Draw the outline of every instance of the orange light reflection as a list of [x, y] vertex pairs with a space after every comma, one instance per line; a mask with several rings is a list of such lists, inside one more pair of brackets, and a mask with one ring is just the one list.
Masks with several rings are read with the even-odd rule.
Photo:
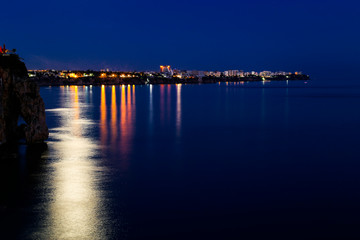
[[103, 84], [101, 87], [101, 95], [100, 114], [100, 133], [101, 143], [104, 145], [106, 145], [107, 135], [107, 125], [106, 121], [107, 116], [106, 105], [106, 96], [105, 87]]
[[111, 125], [112, 139], [112, 143], [115, 143], [117, 138], [117, 130], [118, 132], [117, 125], [117, 113], [116, 96], [116, 91], [115, 86], [112, 86], [112, 92], [111, 109]]

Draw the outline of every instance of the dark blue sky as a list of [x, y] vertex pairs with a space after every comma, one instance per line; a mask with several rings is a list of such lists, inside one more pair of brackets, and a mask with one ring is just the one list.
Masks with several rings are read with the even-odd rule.
[[139, 0], [105, 0], [101, 1], [69, 0], [56, 1], [36, 0], [32, 1], [5, 1], [2, 6], [0, 39], [7, 44], [9, 48], [17, 48], [20, 55], [24, 58], [28, 68], [83, 69], [94, 69], [109, 68], [115, 70], [157, 70], [160, 64], [168, 64], [181, 69], [215, 70], [240, 69], [247, 71], [256, 70], [277, 70], [292, 71], [301, 70], [307, 73], [317, 75], [331, 72], [338, 76], [341, 72], [356, 73], [360, 65], [360, 5], [357, 1], [309, 0], [296, 1], [275, 0], [271, 1], [257, 0], [238, 1], [232, 0], [193, 0], [171, 1], [155, 0], [151, 1]]

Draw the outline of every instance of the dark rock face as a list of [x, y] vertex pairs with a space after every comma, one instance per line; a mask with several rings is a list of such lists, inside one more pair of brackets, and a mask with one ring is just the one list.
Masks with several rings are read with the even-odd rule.
[[[16, 141], [19, 135], [24, 135], [27, 143], [29, 144], [42, 142], [48, 138], [48, 130], [45, 119], [45, 106], [39, 92], [39, 88], [36, 83], [28, 79], [25, 64], [21, 61], [17, 55], [11, 55], [9, 56], [0, 56], [0, 144], [10, 142]], [[18, 129], [18, 121], [20, 115], [27, 124]]]

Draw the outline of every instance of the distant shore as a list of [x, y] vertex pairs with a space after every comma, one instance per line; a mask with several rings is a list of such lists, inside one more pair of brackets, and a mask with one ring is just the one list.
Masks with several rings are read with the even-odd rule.
[[279, 75], [271, 77], [250, 76], [242, 77], [214, 77], [210, 76], [204, 77], [194, 77], [182, 78], [172, 77], [168, 78], [162, 77], [154, 77], [140, 76], [124, 78], [112, 78], [108, 77], [104, 78], [94, 77], [64, 78], [56, 77], [35, 77], [29, 78], [34, 81], [40, 86], [51, 86], [74, 85], [132, 85], [160, 84], [203, 84], [225, 82], [245, 82], [268, 81], [285, 81], [304, 80], [308, 80], [311, 78], [307, 75], [301, 74], [291, 74], [287, 75]]

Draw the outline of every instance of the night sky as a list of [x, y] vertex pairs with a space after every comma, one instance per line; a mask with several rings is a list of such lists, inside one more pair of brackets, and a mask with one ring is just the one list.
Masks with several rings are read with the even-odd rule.
[[249, 71], [271, 70], [300, 71], [316, 76], [324, 74], [327, 78], [345, 76], [350, 77], [357, 72], [360, 65], [360, 2], [347, 0], [338, 1], [330, 0], [309, 0], [295, 1], [275, 0], [271, 1], [259, 0], [236, 1], [232, 0], [184, 0], [180, 1], [110, 0], [97, 1], [91, 0], [68, 0], [56, 1], [35, 0], [33, 1], [4, 1], [2, 4], [0, 40], [7, 44], [8, 49], [16, 48], [30, 69], [96, 69], [109, 68], [113, 70], [158, 70], [159, 64], [169, 64], [178, 69], [217, 70], [238, 69]]

